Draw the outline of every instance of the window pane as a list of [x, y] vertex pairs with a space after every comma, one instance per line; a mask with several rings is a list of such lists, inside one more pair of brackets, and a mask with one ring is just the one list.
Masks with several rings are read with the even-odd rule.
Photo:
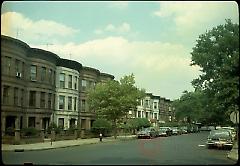
[[28, 127], [35, 127], [35, 117], [29, 117], [28, 122]]
[[49, 69], [49, 82], [51, 85], [52, 81], [52, 69]]
[[74, 110], [76, 110], [77, 102], [77, 97], [75, 97], [74, 100]]
[[45, 108], [45, 92], [41, 92], [40, 100], [41, 102], [40, 101], [40, 106], [41, 108]]
[[48, 108], [51, 109], [51, 105], [52, 101], [51, 103], [52, 94], [50, 92], [48, 95]]
[[65, 97], [66, 96], [59, 96], [59, 109], [64, 109]]
[[18, 104], [18, 88], [14, 88], [14, 105], [17, 106]]
[[20, 62], [17, 58], [15, 61], [15, 67], [16, 73], [19, 72], [20, 72], [19, 67]]
[[30, 74], [31, 80], [36, 80], [36, 71], [37, 69], [35, 65], [32, 65], [31, 68]]
[[72, 97], [69, 96], [68, 99], [68, 110], [72, 110]]
[[74, 88], [77, 89], [77, 76], [75, 76]]
[[72, 75], [69, 75], [68, 80], [68, 88], [72, 88]]
[[30, 94], [29, 99], [29, 106], [35, 106], [36, 102], [36, 91], [30, 91], [30, 92], [29, 96]]
[[60, 81], [60, 88], [65, 88], [65, 75], [66, 74], [62, 73], [60, 75], [60, 79], [59, 77]]
[[82, 100], [82, 111], [85, 111], [85, 100]]
[[46, 67], [42, 67], [42, 68], [41, 72], [42, 70], [41, 77], [41, 81], [45, 81], [46, 73]]

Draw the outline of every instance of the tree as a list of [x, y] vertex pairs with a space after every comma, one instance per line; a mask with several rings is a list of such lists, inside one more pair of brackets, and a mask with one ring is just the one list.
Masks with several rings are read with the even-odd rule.
[[204, 106], [203, 105], [204, 96], [202, 92], [201, 91], [197, 91], [193, 92], [184, 91], [182, 97], [181, 95], [180, 99], [176, 100], [173, 102], [173, 106], [175, 107], [175, 114], [177, 119], [179, 120], [184, 118], [187, 117], [188, 123], [191, 123], [193, 121], [199, 121], [203, 115]]
[[135, 130], [138, 130], [142, 128], [149, 127], [151, 126], [151, 124], [148, 120], [147, 118], [133, 118], [135, 119], [130, 119], [127, 124], [129, 129], [132, 129], [134, 132], [135, 135]]
[[97, 119], [97, 120], [93, 122], [92, 128], [93, 132], [98, 133], [98, 134], [101, 133], [104, 135], [106, 135], [106, 133], [110, 131], [111, 127], [111, 123], [105, 119]]
[[202, 74], [196, 79], [192, 81], [192, 83], [196, 89], [200, 89], [204, 91], [210, 99], [213, 106], [214, 104], [214, 109], [217, 113], [224, 114], [225, 112], [229, 113], [231, 110], [236, 109], [238, 110], [239, 91], [238, 87], [239, 87], [239, 31], [239, 24], [232, 24], [231, 20], [227, 19], [225, 25], [220, 25], [207, 32], [204, 34], [200, 35], [196, 45], [193, 49], [192, 53], [192, 61], [191, 65], [197, 65], [201, 67]]
[[105, 119], [111, 121], [113, 126], [115, 140], [117, 136], [117, 123], [119, 123], [122, 119], [122, 118], [126, 117], [129, 111], [131, 110], [135, 110], [140, 101], [145, 95], [145, 91], [142, 89], [143, 90], [138, 89], [135, 85], [134, 76], [132, 73], [130, 76], [124, 76], [124, 77], [120, 79], [120, 82], [113, 80], [111, 80], [105, 83], [100, 83], [96, 85], [95, 89], [91, 89], [89, 92], [88, 97], [88, 102], [90, 109], [92, 109], [96, 111], [96, 113], [97, 117]]

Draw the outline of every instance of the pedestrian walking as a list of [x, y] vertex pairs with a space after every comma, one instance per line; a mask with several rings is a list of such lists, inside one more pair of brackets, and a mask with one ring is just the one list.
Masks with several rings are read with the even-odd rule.
[[101, 143], [102, 141], [102, 133], [100, 133], [99, 136]]

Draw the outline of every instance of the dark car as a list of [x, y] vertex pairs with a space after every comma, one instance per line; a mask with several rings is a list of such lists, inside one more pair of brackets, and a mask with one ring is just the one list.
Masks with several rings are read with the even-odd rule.
[[137, 135], [138, 138], [150, 138], [157, 137], [158, 136], [158, 132], [155, 128], [149, 127], [150, 128], [145, 128], [138, 132]]
[[169, 127], [160, 127], [159, 130], [165, 129], [166, 130], [167, 136], [169, 136], [173, 135], [173, 132], [171, 128]]
[[233, 141], [231, 135], [232, 134], [229, 131], [225, 130], [218, 129], [220, 130], [211, 130], [209, 135], [208, 137], [207, 144], [207, 148], [217, 147], [218, 148], [226, 148], [231, 149], [233, 145]]

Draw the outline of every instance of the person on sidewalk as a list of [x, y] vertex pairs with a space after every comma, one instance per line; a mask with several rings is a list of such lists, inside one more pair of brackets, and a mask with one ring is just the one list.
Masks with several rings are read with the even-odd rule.
[[101, 143], [102, 141], [102, 133], [99, 134], [100, 140]]

